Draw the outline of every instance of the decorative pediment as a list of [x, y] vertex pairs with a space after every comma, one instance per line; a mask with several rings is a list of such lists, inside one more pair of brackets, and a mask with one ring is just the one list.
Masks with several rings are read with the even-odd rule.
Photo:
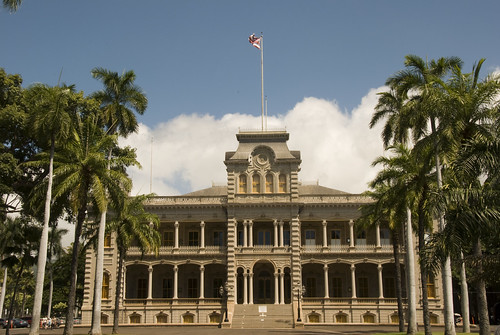
[[251, 172], [257, 171], [261, 171], [265, 172], [270, 170], [275, 161], [275, 155], [273, 150], [266, 146], [261, 145], [255, 148], [249, 156], [249, 162], [248, 171]]

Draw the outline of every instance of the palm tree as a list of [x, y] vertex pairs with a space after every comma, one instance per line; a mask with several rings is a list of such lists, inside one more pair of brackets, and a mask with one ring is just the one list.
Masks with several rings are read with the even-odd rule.
[[[442, 120], [443, 114], [435, 100], [434, 95], [441, 79], [447, 75], [454, 68], [461, 67], [462, 61], [456, 57], [442, 58], [428, 62], [415, 55], [406, 55], [405, 60], [405, 69], [400, 71], [388, 79], [386, 83], [409, 98], [405, 105], [405, 120], [409, 122], [403, 126], [411, 129], [415, 143], [421, 139], [422, 144], [432, 143], [434, 150], [438, 190], [442, 189], [441, 162], [440, 164], [441, 145], [436, 128], [436, 122]], [[442, 264], [443, 292], [444, 297], [445, 335], [455, 334], [451, 269], [451, 264], [449, 256]], [[445, 225], [443, 214], [439, 212], [438, 216], [439, 224], [439, 230], [443, 230]], [[432, 130], [428, 134], [428, 123]]]
[[46, 194], [43, 227], [38, 256], [37, 272], [32, 321], [33, 326], [30, 329], [30, 335], [38, 334], [43, 292], [43, 287], [47, 257], [47, 250], [52, 194], [53, 170], [53, 163], [56, 143], [63, 142], [68, 138], [71, 126], [71, 118], [68, 112], [70, 89], [66, 87], [51, 87], [41, 84], [36, 84], [26, 91], [26, 101], [29, 109], [28, 120], [29, 128], [33, 135], [41, 141], [45, 140], [49, 142], [50, 153], [49, 156], [47, 189]]
[[[118, 207], [125, 197], [131, 185], [131, 180], [125, 175], [125, 167], [136, 163], [135, 155], [130, 149], [127, 156], [113, 157], [109, 162], [105, 154], [116, 145], [116, 138], [105, 134], [98, 123], [98, 118], [94, 113], [81, 116], [77, 115], [74, 120], [75, 125], [66, 146], [56, 153], [54, 160], [54, 170], [55, 180], [54, 198], [67, 197], [70, 201], [72, 212], [76, 213], [75, 237], [73, 242], [70, 289], [68, 300], [67, 321], [63, 334], [71, 334], [73, 330], [73, 316], [75, 302], [76, 284], [76, 274], [78, 263], [78, 257], [80, 249], [80, 239], [84, 222], [85, 222], [89, 205], [94, 209], [101, 211], [105, 209], [108, 195], [113, 204]], [[42, 155], [40, 161], [41, 165], [47, 157]], [[112, 168], [110, 170], [106, 169], [109, 163]]]
[[112, 334], [118, 334], [119, 301], [121, 294], [123, 267], [124, 260], [128, 249], [133, 241], [136, 241], [139, 247], [143, 253], [157, 253], [161, 242], [161, 237], [159, 233], [156, 229], [159, 223], [159, 219], [156, 215], [146, 212], [143, 205], [151, 196], [145, 195], [141, 195], [133, 198], [129, 198], [125, 201], [124, 208], [119, 210], [116, 219], [110, 222], [109, 227], [111, 231], [116, 233], [116, 242], [118, 249], [118, 265], [115, 295], [115, 300], [113, 326]]
[[[107, 133], [112, 135], [117, 134], [124, 136], [137, 131], [138, 125], [134, 112], [142, 115], [145, 111], [147, 107], [147, 98], [139, 87], [134, 84], [136, 76], [133, 71], [124, 72], [122, 75], [102, 68], [94, 68], [91, 72], [93, 77], [101, 81], [104, 85], [104, 90], [96, 92], [94, 96], [97, 100], [101, 102], [102, 116], [103, 121], [107, 129]], [[107, 210], [106, 205], [101, 213], [98, 235], [96, 262], [96, 267], [93, 312], [91, 334], [102, 334], [100, 322], [103, 272], [104, 242]], [[108, 160], [111, 160], [111, 151], [109, 151]]]
[[50, 318], [51, 316], [52, 303], [53, 289], [53, 268], [52, 259], [54, 258], [58, 259], [63, 252], [61, 241], [63, 235], [64, 235], [69, 231], [66, 229], [58, 229], [56, 225], [53, 225], [49, 233], [48, 263], [49, 275], [49, 298], [47, 312], [47, 317]]
[[[26, 268], [31, 267], [35, 262], [34, 252], [38, 249], [38, 242], [40, 238], [40, 229], [36, 226], [29, 223], [28, 217], [19, 217], [15, 219], [7, 219], [3, 228], [4, 236], [2, 237], [5, 241], [3, 250], [4, 256], [2, 261], [2, 265], [12, 269], [16, 266], [17, 271], [12, 298], [10, 303], [9, 312], [7, 325], [10, 325], [14, 315], [16, 295], [19, 288], [21, 279]], [[9, 327], [6, 327], [6, 334], [9, 334]]]
[[3, 0], [3, 7], [9, 9], [10, 12], [16, 12], [20, 5], [22, 1], [23, 0]]

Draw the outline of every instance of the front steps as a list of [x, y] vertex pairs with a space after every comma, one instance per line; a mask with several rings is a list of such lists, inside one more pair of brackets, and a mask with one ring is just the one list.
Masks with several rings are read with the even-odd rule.
[[[234, 306], [234, 311], [231, 328], [293, 328], [293, 312], [291, 303], [282, 305], [276, 304], [249, 304], [245, 305], [239, 304]], [[264, 310], [268, 309], [266, 312], [262, 312]]]

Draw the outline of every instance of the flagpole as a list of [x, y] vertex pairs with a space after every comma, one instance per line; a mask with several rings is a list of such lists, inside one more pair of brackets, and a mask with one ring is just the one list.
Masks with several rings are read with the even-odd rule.
[[264, 79], [263, 60], [263, 33], [261, 33], [260, 49], [261, 53], [261, 111], [262, 127], [262, 131], [264, 131]]

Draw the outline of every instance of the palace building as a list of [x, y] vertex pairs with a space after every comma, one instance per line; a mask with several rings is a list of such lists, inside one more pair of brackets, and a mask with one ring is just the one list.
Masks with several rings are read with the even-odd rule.
[[[227, 186], [216, 186], [179, 196], [156, 196], [145, 204], [146, 210], [159, 216], [162, 244], [158, 255], [142, 254], [138, 247], [131, 247], [127, 252], [122, 282], [117, 283], [118, 253], [113, 236], [106, 241], [102, 301], [102, 324], [112, 323], [116, 287], [121, 284], [122, 294], [119, 302], [120, 324], [220, 324], [224, 327], [241, 328], [276, 327], [284, 328], [318, 324], [357, 323], [397, 323], [396, 281], [392, 237], [389, 230], [378, 225], [364, 230], [356, 224], [360, 206], [373, 201], [364, 195], [352, 194], [314, 184], [299, 183], [301, 152], [288, 150], [287, 141], [290, 135], [284, 131], [240, 131], [236, 136], [239, 143], [236, 151], [226, 152]], [[91, 323], [95, 260], [95, 253], [90, 249], [87, 253], [82, 323]], [[430, 278], [428, 288], [432, 323], [443, 323], [441, 279]], [[408, 248], [403, 242], [400, 246], [403, 294], [406, 309], [405, 253], [415, 251], [415, 244]], [[421, 310], [418, 271], [415, 267], [417, 287], [417, 308]], [[416, 316], [422, 323], [422, 312]]]

